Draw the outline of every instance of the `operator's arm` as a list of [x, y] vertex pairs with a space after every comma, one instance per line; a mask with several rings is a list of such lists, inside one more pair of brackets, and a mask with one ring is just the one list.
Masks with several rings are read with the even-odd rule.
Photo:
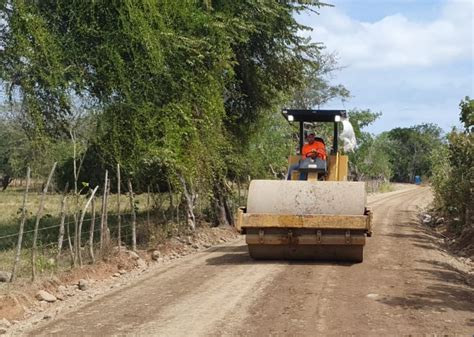
[[302, 150], [302, 158], [303, 160], [306, 159], [311, 150], [309, 144], [304, 144]]

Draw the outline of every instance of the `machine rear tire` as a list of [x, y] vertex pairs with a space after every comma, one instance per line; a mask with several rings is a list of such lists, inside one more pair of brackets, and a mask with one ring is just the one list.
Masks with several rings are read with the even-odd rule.
[[254, 244], [248, 245], [249, 255], [256, 260], [313, 260], [344, 261], [358, 263], [363, 262], [363, 250], [364, 246], [360, 245], [281, 245]]

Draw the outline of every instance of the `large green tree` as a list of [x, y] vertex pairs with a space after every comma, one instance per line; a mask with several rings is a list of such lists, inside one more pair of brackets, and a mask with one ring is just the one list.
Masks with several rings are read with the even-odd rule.
[[203, 189], [202, 195], [210, 195], [222, 222], [233, 221], [225, 201], [229, 191], [225, 182], [229, 176], [240, 177], [249, 170], [235, 170], [246, 162], [236, 162], [236, 158], [245, 158], [247, 152], [253, 149], [256, 134], [266, 127], [269, 116], [302, 82], [304, 70], [318, 65], [319, 48], [300, 36], [299, 31], [305, 28], [296, 22], [294, 12], [306, 9], [309, 5], [320, 6], [319, 1], [236, 1], [224, 0], [96, 1], [90, 2], [77, 0], [62, 2], [48, 0], [37, 2], [10, 0], [0, 3], [0, 15], [4, 23], [1, 32], [0, 77], [7, 83], [9, 100], [21, 104], [25, 131], [40, 143], [48, 145], [46, 138], [67, 139], [70, 135], [70, 117], [77, 107], [97, 111], [98, 119], [94, 150], [105, 168], [120, 163], [126, 175], [149, 182], [153, 178], [153, 172], [161, 172], [172, 185], [186, 190]]

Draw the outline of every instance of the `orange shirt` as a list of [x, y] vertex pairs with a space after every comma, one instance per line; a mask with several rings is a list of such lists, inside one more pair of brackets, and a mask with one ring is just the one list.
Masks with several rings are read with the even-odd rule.
[[326, 160], [327, 155], [325, 145], [321, 142], [316, 140], [311, 144], [305, 144], [302, 149], [302, 155], [303, 159], [306, 159], [308, 155], [312, 150], [316, 151], [321, 154], [320, 155], [320, 159]]

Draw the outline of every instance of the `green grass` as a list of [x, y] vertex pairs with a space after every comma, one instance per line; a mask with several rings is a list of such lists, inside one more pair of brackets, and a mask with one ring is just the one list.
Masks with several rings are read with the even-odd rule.
[[381, 193], [385, 193], [394, 191], [395, 189], [391, 183], [382, 183], [379, 188], [378, 192]]
[[366, 182], [367, 192], [370, 193], [385, 193], [394, 191], [395, 189], [392, 183], [388, 182], [383, 182], [373, 180], [375, 181], [368, 181]]

